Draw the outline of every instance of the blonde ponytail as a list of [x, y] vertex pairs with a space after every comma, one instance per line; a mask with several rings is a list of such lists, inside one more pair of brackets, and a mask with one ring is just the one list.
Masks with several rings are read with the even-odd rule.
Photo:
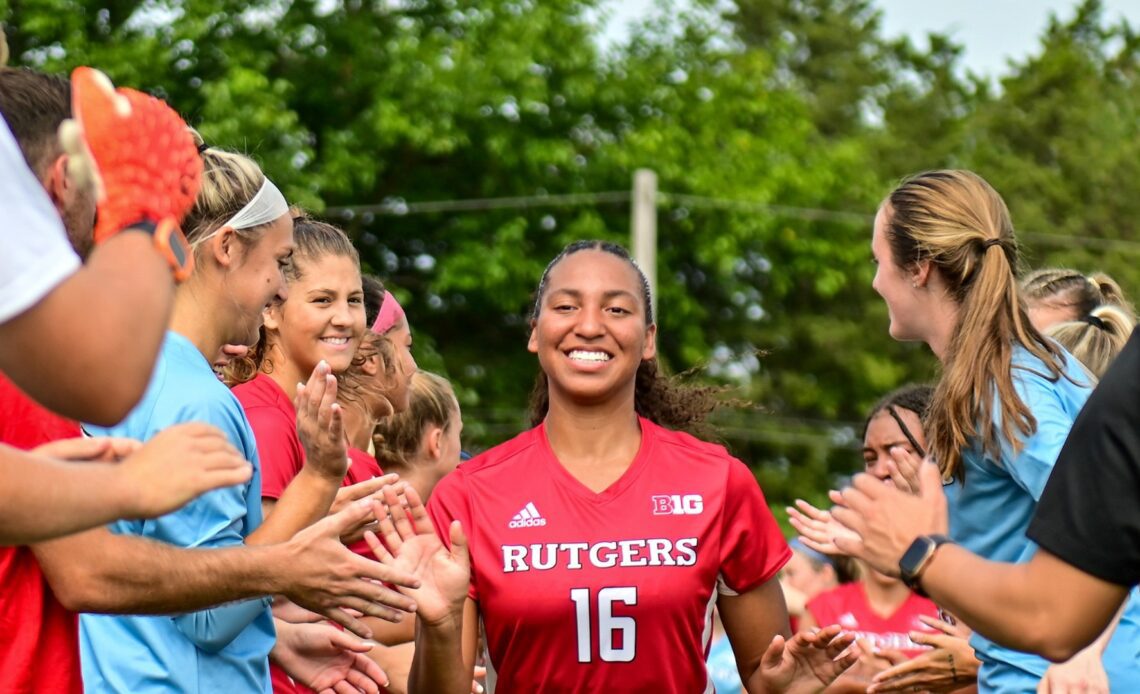
[[1087, 316], [1075, 321], [1064, 322], [1052, 326], [1045, 332], [1062, 345], [1090, 371], [1098, 379], [1102, 377], [1127, 342], [1135, 326], [1134, 320], [1121, 307], [1107, 304], [1097, 307]]
[[[1032, 327], [1014, 277], [1019, 253], [1006, 203], [988, 183], [972, 172], [957, 170], [927, 172], [904, 181], [886, 200], [887, 238], [895, 264], [903, 268], [928, 260], [939, 272], [960, 311], [948, 347], [942, 356], [943, 373], [936, 387], [926, 425], [931, 452], [945, 475], [963, 479], [962, 451], [977, 437], [984, 451], [999, 461], [1003, 437], [1017, 451], [1022, 441], [1036, 430], [1036, 420], [1015, 389], [1011, 367], [1015, 346], [1021, 346], [1043, 362], [1054, 378], [1061, 378], [1063, 362], [1059, 348]], [[994, 422], [1001, 421], [1000, 432]]]

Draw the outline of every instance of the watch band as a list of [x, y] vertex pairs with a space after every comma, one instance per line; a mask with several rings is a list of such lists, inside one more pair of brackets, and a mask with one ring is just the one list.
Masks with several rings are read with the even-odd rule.
[[193, 250], [173, 218], [166, 218], [156, 223], [150, 220], [142, 220], [127, 227], [124, 231], [139, 231], [147, 233], [152, 236], [156, 250], [169, 264], [176, 282], [181, 283], [189, 277], [194, 267]]
[[[955, 542], [949, 537], [942, 534], [931, 534], [917, 538], [904, 555], [904, 559], [900, 561], [900, 575], [905, 584], [922, 597], [928, 597], [921, 585], [921, 577], [937, 549], [942, 545]], [[908, 557], [912, 557], [918, 555], [917, 560], [908, 565], [904, 565]]]

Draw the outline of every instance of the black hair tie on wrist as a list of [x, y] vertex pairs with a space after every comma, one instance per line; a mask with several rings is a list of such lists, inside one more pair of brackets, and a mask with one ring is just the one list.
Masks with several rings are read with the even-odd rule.
[[1106, 330], [1107, 328], [1103, 320], [1096, 316], [1090, 314], [1082, 317], [1080, 320], [1088, 324], [1101, 330]]

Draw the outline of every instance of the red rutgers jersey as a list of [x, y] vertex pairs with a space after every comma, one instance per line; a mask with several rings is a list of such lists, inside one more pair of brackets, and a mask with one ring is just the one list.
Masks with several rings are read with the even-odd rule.
[[751, 471], [723, 449], [641, 419], [642, 442], [637, 456], [623, 476], [602, 493], [594, 493], [569, 474], [556, 459], [541, 425], [462, 465], [437, 485], [428, 509], [443, 538], [453, 518], [461, 521], [469, 539], [472, 567], [470, 595], [478, 604], [487, 637], [489, 682], [501, 692], [712, 692], [704, 663], [711, 633], [711, 613], [716, 593], [745, 593], [772, 578], [791, 556]]
[[912, 592], [907, 599], [893, 614], [883, 617], [872, 611], [861, 582], [844, 584], [820, 594], [808, 603], [807, 609], [820, 627], [838, 624], [846, 632], [856, 633], [859, 638], [867, 638], [878, 649], [901, 650], [911, 658], [930, 648], [910, 640], [909, 631], [936, 632], [922, 622], [918, 616], [938, 617], [938, 608], [933, 602]]

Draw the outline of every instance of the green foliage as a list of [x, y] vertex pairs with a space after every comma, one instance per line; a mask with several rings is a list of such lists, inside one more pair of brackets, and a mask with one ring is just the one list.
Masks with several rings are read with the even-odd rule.
[[[1140, 198], [1127, 192], [1140, 173], [1140, 94], [1137, 89], [1137, 35], [1127, 24], [1106, 26], [1100, 2], [1087, 0], [1070, 22], [1052, 21], [1036, 54], [1014, 65], [999, 84], [961, 71], [961, 47], [936, 34], [925, 48], [881, 36], [879, 12], [870, 0], [736, 0], [728, 10], [703, 0], [662, 9], [636, 29], [627, 43], [602, 49], [596, 20], [602, 0], [410, 0], [398, 3], [358, 0], [145, 0], [16, 0], [0, 5], [15, 63], [56, 71], [93, 63], [117, 81], [166, 97], [212, 144], [253, 153], [293, 201], [324, 212], [356, 238], [365, 265], [394, 286], [414, 321], [421, 366], [446, 373], [456, 382], [465, 409], [467, 445], [478, 449], [503, 440], [524, 427], [523, 407], [537, 367], [525, 348], [531, 293], [546, 263], [567, 241], [587, 237], [627, 240], [630, 208], [619, 194], [583, 204], [545, 204], [542, 197], [628, 191], [634, 169], [651, 168], [659, 176], [659, 305], [661, 358], [674, 372], [703, 366], [703, 377], [730, 384], [754, 406], [720, 415], [726, 443], [754, 467], [774, 504], [800, 496], [822, 501], [822, 490], [858, 467], [858, 435], [865, 408], [893, 386], [936, 376], [934, 360], [923, 346], [895, 344], [886, 333], [886, 309], [870, 287], [870, 218], [891, 183], [909, 172], [945, 166], [974, 167], [1005, 194], [1033, 263], [1108, 270], [1129, 289], [1140, 287], [1136, 258]], [[525, 196], [526, 206], [482, 205], [467, 211], [423, 211], [419, 202]]]

